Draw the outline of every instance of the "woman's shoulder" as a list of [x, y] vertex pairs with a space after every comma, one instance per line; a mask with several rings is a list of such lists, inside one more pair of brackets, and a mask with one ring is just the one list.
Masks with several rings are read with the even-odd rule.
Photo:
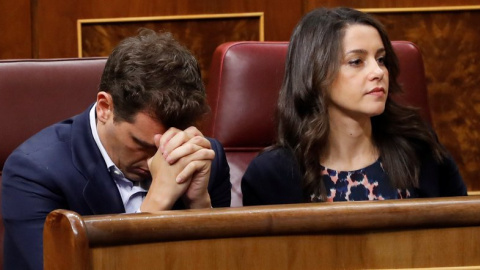
[[420, 192], [422, 197], [457, 196], [467, 195], [467, 189], [454, 158], [448, 153], [439, 163], [432, 155], [423, 157], [420, 169], [419, 182], [420, 180]]
[[255, 158], [252, 161], [249, 165], [244, 175], [244, 180], [255, 179], [254, 181], [258, 181], [259, 178], [266, 182], [297, 182], [301, 179], [301, 175], [298, 164], [294, 156], [293, 152], [289, 149], [281, 147], [268, 149], [262, 152]]
[[252, 160], [247, 169], [242, 179], [243, 205], [260, 205], [286, 203], [297, 203], [302, 201], [302, 189], [301, 180], [302, 178], [292, 151], [286, 148], [279, 147], [265, 150]]
[[256, 164], [269, 165], [269, 164], [274, 165], [281, 165], [279, 164], [287, 165], [291, 165], [296, 163], [293, 151], [285, 147], [273, 147], [265, 150], [261, 152], [253, 159], [252, 163]]
[[267, 157], [286, 158], [293, 158], [294, 156], [293, 152], [290, 148], [278, 146], [271, 146], [260, 152], [257, 157]]

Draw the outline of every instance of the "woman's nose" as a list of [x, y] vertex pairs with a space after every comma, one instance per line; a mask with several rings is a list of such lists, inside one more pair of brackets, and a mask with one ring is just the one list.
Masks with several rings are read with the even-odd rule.
[[381, 80], [385, 74], [385, 68], [382, 64], [381, 66], [376, 60], [373, 65], [372, 63], [372, 69], [370, 72], [370, 79], [372, 80], [376, 79]]

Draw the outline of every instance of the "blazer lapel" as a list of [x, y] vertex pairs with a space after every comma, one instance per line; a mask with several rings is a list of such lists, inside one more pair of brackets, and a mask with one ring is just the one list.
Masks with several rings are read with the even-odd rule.
[[93, 214], [102, 214], [125, 213], [124, 206], [117, 187], [110, 175], [104, 161], [91, 133], [89, 118], [89, 112], [92, 106], [90, 106], [86, 111], [76, 117], [72, 125], [72, 148], [73, 162], [79, 171], [86, 179], [86, 183], [83, 190], [83, 195]]

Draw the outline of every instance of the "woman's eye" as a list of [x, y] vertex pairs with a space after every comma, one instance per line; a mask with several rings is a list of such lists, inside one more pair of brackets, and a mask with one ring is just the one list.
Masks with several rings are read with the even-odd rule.
[[362, 62], [362, 60], [360, 59], [356, 59], [348, 61], [348, 64], [352, 66], [357, 66], [361, 64]]
[[383, 57], [379, 57], [377, 60], [377, 62], [381, 65], [385, 65], [385, 56], [381, 56]]

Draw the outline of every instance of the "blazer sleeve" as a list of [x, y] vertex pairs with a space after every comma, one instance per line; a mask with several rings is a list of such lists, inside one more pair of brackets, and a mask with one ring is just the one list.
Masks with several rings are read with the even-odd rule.
[[24, 154], [20, 151], [15, 151], [9, 158], [5, 164], [2, 179], [2, 212], [5, 229], [4, 248], [4, 265], [5, 269], [43, 269], [43, 229], [46, 216], [54, 209], [67, 207], [65, 202], [51, 183], [49, 179], [53, 178], [48, 167], [41, 165], [43, 163], [33, 159], [32, 155], [28, 155]]
[[243, 197], [243, 206], [299, 203], [303, 202], [302, 196], [301, 179], [300, 173], [292, 154], [286, 149], [280, 148], [264, 152], [252, 160], [243, 176], [241, 184]]
[[460, 196], [467, 195], [467, 189], [459, 170], [452, 156], [449, 154], [440, 162], [435, 160], [432, 155], [424, 155], [422, 162], [419, 179], [420, 183], [419, 194], [420, 197], [437, 197]]
[[215, 152], [215, 157], [212, 163], [211, 169], [211, 173], [209, 181], [208, 189], [211, 201], [213, 207], [229, 207], [231, 203], [231, 191], [230, 172], [229, 167], [223, 147], [216, 139], [206, 138], [210, 141], [212, 148]]
[[462, 177], [459, 171], [458, 167], [453, 158], [449, 155], [439, 166], [439, 184], [440, 188], [441, 196], [463, 196], [467, 195], [467, 189]]

